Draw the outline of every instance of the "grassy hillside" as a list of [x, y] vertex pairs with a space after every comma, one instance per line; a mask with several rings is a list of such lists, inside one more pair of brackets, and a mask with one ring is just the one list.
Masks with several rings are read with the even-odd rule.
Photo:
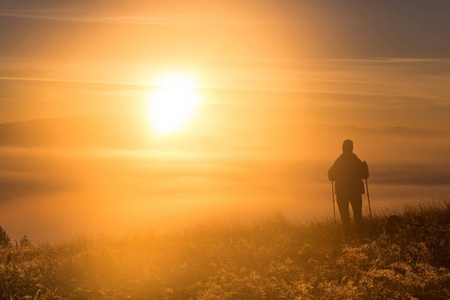
[[389, 225], [387, 216], [378, 217], [371, 223], [367, 222], [367, 233], [364, 237], [342, 240], [339, 224], [328, 221], [306, 224], [294, 224], [279, 215], [249, 224], [211, 225], [198, 226], [184, 231], [158, 236], [152, 234], [122, 238], [79, 238], [64, 243], [32, 245], [4, 248], [0, 249], [0, 298], [6, 299], [240, 299], [450, 299], [450, 203], [446, 201], [438, 205], [402, 210], [401, 219]]

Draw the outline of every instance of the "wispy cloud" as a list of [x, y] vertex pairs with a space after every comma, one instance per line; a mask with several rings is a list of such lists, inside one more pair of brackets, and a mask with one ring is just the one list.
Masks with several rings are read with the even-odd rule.
[[16, 77], [0, 76], [0, 80], [9, 81], [26, 81], [37, 82], [60, 83], [75, 83], [84, 84], [107, 85], [121, 86], [136, 87], [152, 87], [152, 85], [136, 84], [124, 82], [116, 81], [102, 81], [84, 80], [74, 79], [56, 78], [34, 77]]
[[132, 14], [112, 14], [106, 15], [88, 16], [79, 12], [79, 10], [71, 9], [35, 10], [13, 9], [4, 9], [0, 11], [0, 16], [7, 17], [44, 20], [64, 22], [91, 23], [108, 24], [125, 24], [148, 25], [239, 25], [270, 24], [277, 23], [273, 20], [265, 19], [247, 19], [230, 16], [226, 17], [207, 12], [203, 13], [184, 13]]

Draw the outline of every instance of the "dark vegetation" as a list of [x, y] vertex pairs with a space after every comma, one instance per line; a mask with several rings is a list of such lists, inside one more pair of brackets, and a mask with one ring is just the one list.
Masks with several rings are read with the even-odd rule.
[[381, 216], [375, 218], [371, 224], [368, 220], [366, 236], [344, 240], [341, 236], [340, 225], [329, 221], [304, 224], [293, 224], [280, 215], [275, 216], [249, 224], [242, 224], [199, 226], [184, 231], [158, 236], [153, 234], [121, 238], [74, 239], [63, 243], [34, 245], [25, 237], [14, 246], [9, 246], [9, 238], [1, 229], [0, 238], [3, 246], [0, 250], [0, 299], [228, 299], [450, 299], [450, 202], [444, 201], [437, 204], [405, 209], [397, 217]]

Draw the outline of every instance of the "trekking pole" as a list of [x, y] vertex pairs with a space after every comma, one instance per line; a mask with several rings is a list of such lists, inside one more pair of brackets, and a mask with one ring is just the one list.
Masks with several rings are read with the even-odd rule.
[[334, 181], [330, 182], [332, 183], [332, 193], [333, 205], [333, 209], [334, 223], [336, 223], [335, 205], [335, 200], [334, 185]]
[[370, 219], [372, 222], [372, 215], [371, 211], [370, 198], [369, 191], [368, 182], [367, 178], [365, 179], [366, 183], [366, 188], [368, 203], [369, 209]]

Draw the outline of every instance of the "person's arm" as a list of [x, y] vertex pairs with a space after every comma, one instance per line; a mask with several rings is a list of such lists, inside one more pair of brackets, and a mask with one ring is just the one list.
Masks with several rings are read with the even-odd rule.
[[367, 179], [369, 176], [369, 171], [368, 166], [365, 160], [363, 163], [362, 161], [361, 168], [361, 178], [363, 179]]
[[331, 181], [335, 181], [336, 179], [335, 169], [332, 167], [331, 166], [328, 172], [328, 179]]
[[336, 181], [337, 179], [337, 175], [338, 171], [336, 170], [338, 170], [337, 165], [338, 160], [336, 160], [333, 165], [332, 168], [331, 166], [328, 172], [328, 179], [331, 181]]

